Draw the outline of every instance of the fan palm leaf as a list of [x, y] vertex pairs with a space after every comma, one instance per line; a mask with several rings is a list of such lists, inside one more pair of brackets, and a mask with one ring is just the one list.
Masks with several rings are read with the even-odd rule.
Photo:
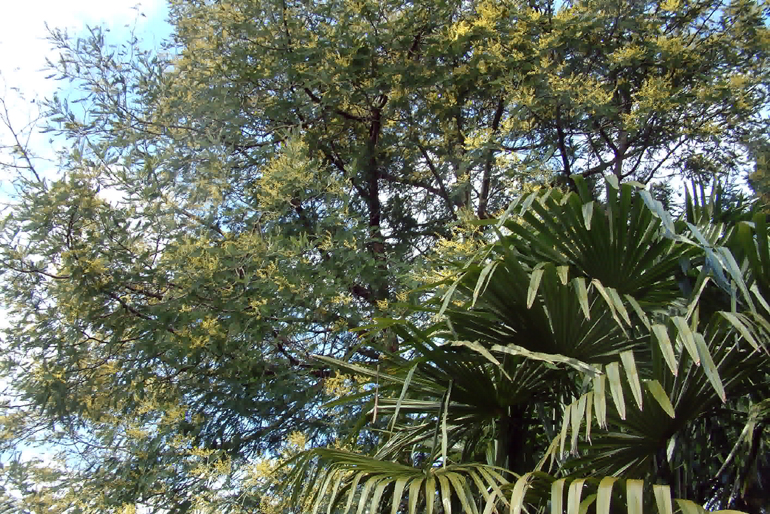
[[[748, 469], [759, 461], [763, 422], [769, 388], [767, 341], [770, 334], [769, 307], [764, 295], [770, 284], [770, 254], [764, 217], [751, 217], [713, 206], [703, 191], [688, 197], [682, 217], [674, 218], [641, 186], [608, 180], [605, 202], [594, 201], [579, 178], [576, 192], [538, 191], [516, 202], [497, 223], [498, 238], [461, 267], [436, 310], [444, 319], [422, 328], [400, 319], [380, 322], [400, 340], [399, 354], [388, 354], [376, 366], [321, 357], [325, 363], [369, 379], [367, 417], [382, 442], [370, 456], [319, 448], [300, 455], [294, 462], [294, 493], [312, 496], [316, 505], [343, 511], [388, 508], [393, 512], [432, 512], [434, 503], [446, 512], [519, 512], [523, 507], [540, 511], [550, 502], [552, 512], [616, 512], [621, 504], [629, 513], [642, 512], [644, 502], [655, 502], [660, 512], [700, 512], [701, 506], [672, 498], [666, 486], [645, 487], [643, 480], [668, 482], [680, 496], [717, 505], [735, 504], [736, 490], [746, 487]], [[746, 445], [752, 433], [749, 456], [741, 459], [739, 449]], [[709, 440], [709, 434], [722, 434], [724, 441]], [[540, 471], [550, 461], [550, 475]]]

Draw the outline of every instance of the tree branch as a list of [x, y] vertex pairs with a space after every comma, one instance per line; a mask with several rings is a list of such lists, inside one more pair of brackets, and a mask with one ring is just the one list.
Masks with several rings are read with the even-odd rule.
[[428, 167], [433, 175], [439, 186], [440, 192], [445, 201], [453, 219], [457, 219], [456, 215], [454, 211], [454, 206], [450, 196], [437, 169], [431, 159], [427, 151], [423, 145], [418, 142], [416, 144], [424, 158]]
[[322, 99], [313, 93], [308, 87], [304, 87], [303, 89], [311, 100], [315, 103], [320, 105], [326, 110], [330, 110], [346, 119], [359, 122], [363, 122], [367, 121], [365, 118], [351, 114], [338, 108], [332, 108], [328, 106], [323, 105]]
[[[477, 214], [480, 219], [484, 219], [488, 217], [487, 209], [490, 194], [492, 166], [494, 160], [495, 150], [490, 148], [487, 153], [485, 165], [482, 180], [482, 185], [479, 197], [479, 204]], [[504, 111], [505, 103], [502, 94], [498, 102], [491, 126], [493, 135], [498, 132], [499, 126]]]

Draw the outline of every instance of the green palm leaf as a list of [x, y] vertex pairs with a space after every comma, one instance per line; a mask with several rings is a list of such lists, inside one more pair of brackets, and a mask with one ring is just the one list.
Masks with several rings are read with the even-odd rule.
[[[389, 354], [376, 365], [319, 357], [323, 363], [372, 380], [372, 387], [347, 400], [359, 403], [369, 395], [370, 433], [379, 434], [378, 443], [367, 456], [328, 448], [312, 450], [292, 460], [294, 494], [312, 497], [316, 509], [405, 512], [500, 512], [543, 511], [575, 513], [646, 512], [654, 502], [660, 513], [700, 510], [696, 503], [673, 499], [669, 487], [649, 480], [670, 483], [680, 496], [728, 506], [736, 487], [747, 485], [745, 469], [761, 461], [757, 436], [752, 439], [748, 458], [739, 454], [763, 422], [769, 386], [767, 340], [770, 335], [769, 306], [765, 298], [770, 257], [764, 218], [747, 219], [713, 207], [704, 193], [689, 202], [682, 217], [674, 218], [641, 186], [608, 180], [604, 204], [591, 198], [584, 183], [576, 179], [577, 192], [537, 191], [514, 203], [497, 225], [509, 230], [458, 267], [456, 277], [445, 281], [446, 292], [416, 311], [438, 313], [441, 320], [419, 327], [404, 320], [381, 320], [378, 325], [398, 337], [400, 354]], [[541, 472], [549, 460], [554, 476]]]

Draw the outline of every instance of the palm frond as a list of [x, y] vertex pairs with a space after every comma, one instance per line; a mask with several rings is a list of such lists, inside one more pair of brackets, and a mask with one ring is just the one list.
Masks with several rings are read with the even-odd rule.
[[291, 467], [289, 486], [296, 494], [312, 500], [314, 514], [321, 511], [358, 514], [383, 512], [434, 513], [437, 509], [446, 514], [453, 512], [474, 513], [528, 512], [550, 505], [550, 512], [571, 514], [575, 512], [584, 512], [593, 504], [596, 514], [624, 512], [639, 514], [649, 511], [653, 501], [661, 514], [673, 514], [675, 504], [682, 513], [694, 512], [705, 513], [705, 509], [689, 501], [673, 498], [669, 486], [657, 484], [647, 485], [643, 480], [614, 477], [558, 478], [538, 470], [518, 477], [503, 469], [484, 464], [440, 465], [433, 464], [425, 467], [412, 467], [340, 450], [320, 448], [303, 453], [284, 465]]
[[[716, 505], [729, 505], [747, 482], [747, 469], [761, 461], [759, 448], [767, 440], [755, 434], [767, 421], [770, 315], [770, 249], [764, 217], [749, 218], [716, 208], [702, 190], [689, 196], [682, 216], [674, 217], [639, 184], [621, 184], [608, 178], [605, 203], [594, 202], [581, 179], [576, 180], [577, 192], [537, 191], [512, 205], [492, 229], [508, 230], [458, 269], [432, 311], [442, 320], [419, 328], [405, 320], [382, 320], [366, 330], [386, 329], [399, 338], [401, 354], [388, 354], [376, 365], [319, 357], [326, 365], [370, 379], [376, 386], [348, 400], [360, 402], [367, 394], [375, 399], [367, 406], [378, 442], [369, 455], [324, 448], [303, 453], [292, 460], [292, 494], [312, 499], [315, 511], [398, 512], [532, 512], [550, 508], [552, 513], [646, 512], [654, 502], [661, 513], [703, 511], [698, 504], [673, 497], [667, 485], [645, 485], [642, 479], [670, 483], [678, 496]], [[740, 455], [750, 441], [748, 457]]]
[[481, 464], [437, 464], [430, 462], [422, 467], [415, 467], [336, 449], [318, 448], [303, 453], [284, 464], [291, 468], [289, 483], [295, 498], [303, 496], [312, 500], [314, 514], [325, 505], [327, 512], [337, 511], [345, 513], [353, 511], [358, 514], [369, 513], [374, 514], [389, 507], [391, 512], [421, 512], [432, 513], [437, 502], [442, 506], [442, 512], [451, 513], [454, 504], [459, 512], [481, 512], [479, 505], [482, 500], [494, 505], [507, 503], [502, 488], [509, 483], [510, 473], [503, 469]]

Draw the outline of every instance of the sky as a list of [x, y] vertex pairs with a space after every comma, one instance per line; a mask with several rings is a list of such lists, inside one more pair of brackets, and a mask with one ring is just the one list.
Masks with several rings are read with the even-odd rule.
[[[46, 39], [49, 33], [46, 25], [51, 28], [67, 29], [69, 34], [75, 36], [86, 33], [86, 26], [102, 26], [110, 29], [111, 42], [118, 43], [127, 39], [130, 28], [135, 27], [136, 35], [151, 47], [157, 47], [162, 39], [168, 36], [171, 30], [166, 20], [168, 13], [166, 0], [144, 0], [140, 3], [135, 0], [2, 0], [2, 15], [0, 19], [0, 96], [8, 110], [8, 116], [15, 127], [23, 127], [36, 117], [38, 102], [52, 95], [60, 85], [55, 81], [46, 79], [46, 58], [55, 60], [57, 56]], [[50, 136], [33, 135], [30, 144], [36, 153], [53, 157], [54, 150], [48, 141]], [[0, 170], [0, 197], [8, 193], [11, 174]], [[10, 136], [8, 129], [0, 124], [0, 147], [8, 145]], [[0, 162], [6, 159], [0, 154]]]
[[[56, 61], [57, 55], [47, 40], [48, 28], [66, 29], [71, 36], [86, 34], [86, 26], [101, 26], [110, 29], [111, 43], [119, 43], [127, 39], [131, 28], [148, 47], [158, 47], [161, 41], [170, 34], [171, 28], [166, 20], [168, 13], [166, 0], [144, 0], [141, 4], [134, 0], [1, 0], [2, 10], [0, 21], [0, 113], [0, 117], [7, 115], [2, 110], [4, 105], [12, 125], [20, 129], [37, 117], [39, 102], [53, 94], [61, 84], [46, 78], [46, 58]], [[33, 127], [29, 143], [35, 153], [46, 159], [54, 160], [57, 141], [50, 142], [50, 134], [42, 135]], [[11, 200], [13, 174], [0, 167], [0, 216], [5, 213], [5, 207]], [[2, 148], [12, 143], [12, 138], [7, 128], [0, 122], [0, 163], [8, 160]], [[32, 457], [47, 458], [42, 449], [30, 449], [23, 450], [24, 458]], [[8, 321], [0, 307], [0, 328]]]

